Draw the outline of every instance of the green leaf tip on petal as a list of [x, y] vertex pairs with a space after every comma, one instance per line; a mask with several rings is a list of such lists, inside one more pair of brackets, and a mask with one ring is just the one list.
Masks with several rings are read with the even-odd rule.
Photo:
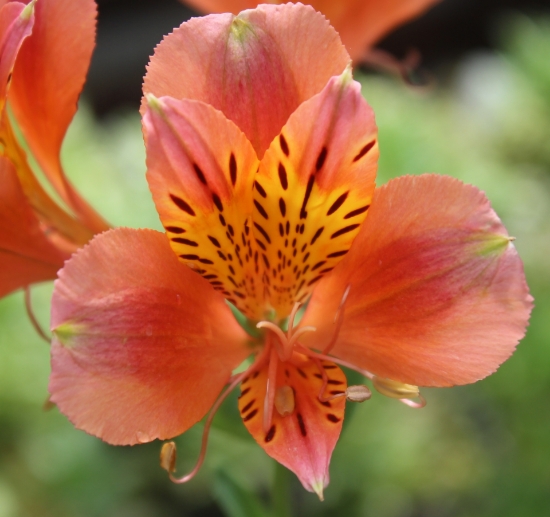
[[60, 343], [65, 347], [71, 347], [74, 345], [73, 340], [76, 336], [83, 334], [86, 328], [85, 324], [80, 324], [69, 321], [61, 324], [52, 330], [53, 333]]
[[479, 250], [479, 256], [485, 256], [495, 254], [500, 254], [504, 252], [507, 248], [510, 243], [516, 239], [507, 235], [495, 234], [489, 234], [482, 239]]
[[145, 96], [147, 104], [150, 109], [155, 111], [159, 113], [163, 113], [163, 105], [159, 98], [158, 98], [154, 95], [151, 93], [146, 93]]
[[240, 15], [233, 19], [231, 26], [231, 33], [236, 39], [242, 43], [246, 38], [254, 34], [252, 26], [248, 21], [240, 17]]
[[22, 11], [20, 15], [20, 19], [24, 21], [28, 21], [34, 13], [34, 7], [36, 3], [37, 0], [32, 0]]
[[318, 496], [320, 501], [324, 501], [324, 492], [323, 494], [324, 489], [324, 485], [323, 481], [319, 480], [320, 481], [315, 481], [311, 486], [313, 490], [317, 495]]
[[352, 70], [352, 62], [350, 61], [343, 72], [340, 77], [341, 84], [343, 88], [347, 86], [352, 83], [353, 79]]

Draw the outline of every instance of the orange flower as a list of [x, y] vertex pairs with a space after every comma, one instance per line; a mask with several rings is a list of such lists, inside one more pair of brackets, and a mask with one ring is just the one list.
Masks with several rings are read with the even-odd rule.
[[[113, 444], [133, 444], [172, 437], [186, 431], [209, 412], [198, 467], [175, 482], [189, 481], [203, 460], [209, 426], [219, 403], [240, 383], [239, 409], [244, 423], [260, 446], [271, 456], [296, 473], [305, 488], [321, 496], [329, 480], [328, 464], [342, 427], [346, 399], [359, 402], [371, 396], [367, 386], [348, 386], [341, 365], [361, 371], [379, 392], [417, 407], [424, 405], [417, 386], [444, 386], [469, 383], [487, 376], [512, 354], [526, 327], [532, 304], [521, 263], [510, 238], [482, 192], [448, 177], [432, 175], [399, 178], [375, 190], [378, 147], [374, 117], [350, 71], [348, 54], [325, 18], [307, 5], [264, 6], [238, 15], [214, 15], [185, 22], [157, 47], [145, 77], [144, 128], [147, 150], [148, 180], [166, 235], [149, 230], [118, 229], [103, 233], [74, 255], [59, 274], [52, 301], [52, 353], [51, 398], [76, 426]], [[174, 447], [171, 443], [164, 446], [163, 466], [172, 471]], [[235, 320], [227, 300], [247, 318], [249, 333]], [[250, 355], [253, 362], [243, 373], [232, 373]], [[297, 310], [309, 301], [300, 323]]]
[[[108, 225], [77, 193], [66, 178], [60, 162], [60, 150], [65, 133], [77, 107], [77, 101], [84, 82], [94, 44], [96, 5], [93, 0], [41, 0], [37, 2], [4, 1], [0, 1], [0, 126], [0, 296], [35, 282], [55, 278], [57, 271], [74, 250], [86, 243], [95, 233], [107, 229]], [[62, 209], [42, 188], [30, 166], [25, 152], [14, 134], [13, 118], [23, 135], [31, 151], [51, 185], [69, 209]], [[13, 119], [8, 116], [6, 101], [12, 110]]]
[[[304, 3], [312, 5], [316, 10], [324, 14], [339, 34], [347, 50], [354, 61], [360, 60], [374, 44], [391, 31], [401, 25], [420, 15], [441, 0], [312, 0]], [[185, 3], [190, 5], [203, 12], [221, 13], [226, 12], [237, 14], [242, 10], [255, 8], [260, 2], [245, 0], [181, 0]], [[277, 0], [268, 3], [277, 4], [285, 3]]]

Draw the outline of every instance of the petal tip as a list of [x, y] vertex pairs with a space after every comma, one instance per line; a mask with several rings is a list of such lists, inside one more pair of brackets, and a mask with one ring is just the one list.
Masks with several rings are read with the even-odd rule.
[[342, 86], [346, 86], [350, 84], [353, 80], [352, 69], [352, 61], [350, 60], [347, 65], [340, 77], [341, 79]]
[[326, 485], [324, 481], [322, 480], [317, 480], [312, 483], [311, 487], [313, 492], [318, 496], [320, 501], [324, 501], [324, 489]]
[[247, 35], [252, 35], [253, 31], [252, 24], [241, 14], [233, 18], [230, 26], [230, 30], [233, 36], [242, 42]]
[[163, 105], [160, 99], [153, 94], [151, 93], [145, 93], [145, 98], [147, 105], [150, 109], [160, 113], [161, 112], [162, 112]]
[[73, 341], [76, 336], [84, 333], [85, 325], [75, 323], [71, 321], [67, 321], [57, 325], [54, 328], [50, 329], [61, 346], [71, 348], [73, 345]]
[[29, 21], [33, 15], [34, 13], [34, 7], [36, 3], [36, 0], [32, 0], [22, 11], [20, 15], [20, 19], [23, 21]]

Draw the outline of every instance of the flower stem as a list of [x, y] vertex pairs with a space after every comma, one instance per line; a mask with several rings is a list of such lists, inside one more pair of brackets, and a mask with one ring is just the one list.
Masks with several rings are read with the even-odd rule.
[[272, 499], [273, 511], [273, 517], [292, 517], [290, 490], [290, 482], [292, 474], [289, 470], [277, 462], [275, 462], [275, 471], [273, 483]]

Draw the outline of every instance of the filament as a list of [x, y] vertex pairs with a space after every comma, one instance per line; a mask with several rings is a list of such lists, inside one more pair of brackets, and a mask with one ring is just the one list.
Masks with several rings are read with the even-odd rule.
[[336, 343], [337, 338], [343, 322], [344, 314], [344, 309], [346, 301], [350, 291], [350, 285], [348, 285], [345, 290], [334, 318], [334, 322], [336, 326], [330, 341], [327, 346], [323, 350], [323, 354], [328, 354], [333, 347]]
[[371, 380], [374, 378], [374, 374], [364, 369], [359, 368], [353, 364], [335, 357], [320, 353], [307, 348], [302, 345], [298, 345], [297, 347], [301, 353], [309, 357], [329, 361], [339, 365], [350, 369], [355, 371], [359, 373], [365, 377]]
[[24, 298], [26, 311], [32, 325], [39, 336], [49, 344], [50, 344], [51, 340], [42, 328], [40, 324], [34, 314], [32, 306], [32, 302], [30, 288], [27, 284], [24, 289]]
[[234, 388], [240, 384], [244, 378], [260, 368], [265, 359], [266, 353], [266, 348], [258, 356], [252, 365], [242, 373], [232, 376], [228, 385], [225, 390], [216, 401], [209, 412], [204, 426], [199, 457], [195, 466], [189, 473], [181, 477], [176, 477], [169, 471], [169, 477], [172, 482], [179, 484], [185, 483], [192, 479], [197, 473], [204, 462], [208, 441], [209, 431], [214, 417], [218, 409]]
[[263, 425], [264, 431], [266, 433], [268, 432], [272, 424], [273, 410], [276, 391], [276, 384], [278, 361], [278, 355], [277, 350], [273, 347], [271, 351], [268, 369], [268, 375], [266, 388], [266, 392], [264, 400]]
[[301, 307], [301, 303], [297, 302], [294, 305], [288, 320], [288, 334], [292, 334], [292, 333], [294, 326], [294, 321], [297, 313], [300, 307]]
[[419, 403], [411, 399], [397, 399], [401, 402], [410, 407], [414, 409], [420, 409], [426, 406], [427, 403], [424, 397], [420, 394], [418, 394], [417, 398], [419, 399]]

